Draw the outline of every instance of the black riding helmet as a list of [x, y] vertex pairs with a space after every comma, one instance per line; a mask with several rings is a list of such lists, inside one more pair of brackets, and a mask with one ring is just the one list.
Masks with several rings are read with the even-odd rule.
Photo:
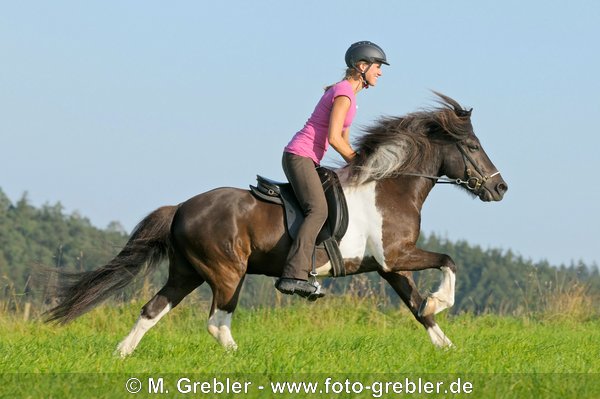
[[361, 73], [363, 84], [363, 88], [367, 88], [370, 86], [366, 77], [366, 72], [370, 69], [371, 65], [377, 62], [386, 65], [390, 65], [387, 61], [384, 51], [377, 45], [369, 41], [360, 41], [351, 45], [346, 52], [345, 59], [346, 64], [349, 68], [353, 68], [357, 70], [356, 64], [361, 61], [366, 61], [369, 65], [365, 71]]
[[351, 45], [346, 52], [345, 57], [346, 65], [350, 68], [355, 68], [358, 61], [365, 61], [371, 64], [377, 62], [387, 65], [389, 65], [384, 52], [381, 47], [369, 41], [360, 41]]

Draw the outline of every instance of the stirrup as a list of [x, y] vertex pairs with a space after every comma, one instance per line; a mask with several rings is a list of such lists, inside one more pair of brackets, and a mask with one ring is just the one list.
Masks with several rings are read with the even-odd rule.
[[311, 285], [313, 285], [316, 289], [316, 291], [308, 295], [307, 300], [313, 302], [320, 298], [324, 297], [325, 293], [321, 290], [321, 286], [314, 276], [313, 277], [311, 272], [312, 280], [314, 281], [310, 281]]

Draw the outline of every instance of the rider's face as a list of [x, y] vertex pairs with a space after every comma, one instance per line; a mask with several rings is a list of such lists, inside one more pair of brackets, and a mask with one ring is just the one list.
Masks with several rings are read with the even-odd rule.
[[381, 68], [382, 64], [380, 63], [373, 63], [366, 73], [366, 77], [367, 83], [368, 83], [372, 86], [375, 86], [379, 77], [382, 76], [382, 70]]

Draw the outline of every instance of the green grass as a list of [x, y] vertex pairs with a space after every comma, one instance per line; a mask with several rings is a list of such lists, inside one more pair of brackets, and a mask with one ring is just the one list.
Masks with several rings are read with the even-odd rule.
[[[461, 315], [437, 317], [440, 326], [457, 347], [443, 351], [433, 347], [424, 329], [405, 311], [379, 310], [375, 304], [334, 298], [311, 304], [300, 303], [290, 307], [271, 309], [238, 309], [233, 320], [233, 335], [240, 348], [235, 352], [225, 352], [206, 331], [207, 312], [204, 305], [186, 303], [172, 312], [146, 335], [132, 356], [122, 360], [112, 354], [116, 346], [129, 331], [139, 313], [139, 303], [123, 306], [104, 306], [64, 327], [44, 324], [38, 321], [24, 322], [7, 315], [0, 316], [0, 397], [128, 397], [123, 385], [131, 375], [142, 379], [163, 377], [173, 393], [176, 379], [182, 377], [203, 381], [215, 377], [251, 381], [255, 384], [276, 379], [314, 380], [323, 382], [328, 376], [340, 381], [403, 381], [407, 378], [450, 382], [459, 379], [472, 382], [474, 387], [471, 395], [426, 395], [422, 397], [556, 397], [567, 398], [600, 397], [600, 319], [593, 317], [580, 318], [535, 316], [523, 317]], [[278, 397], [374, 397], [372, 391], [364, 391], [359, 395], [340, 394], [306, 395], [282, 395]], [[272, 397], [264, 392], [252, 392], [242, 396], [187, 394], [178, 397]]]

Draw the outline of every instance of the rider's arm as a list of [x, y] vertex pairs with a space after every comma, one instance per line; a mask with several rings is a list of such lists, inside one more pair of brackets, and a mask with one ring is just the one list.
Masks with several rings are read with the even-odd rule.
[[351, 102], [349, 98], [345, 96], [337, 96], [334, 100], [330, 117], [328, 139], [330, 144], [343, 158], [347, 163], [356, 155], [349, 143], [349, 129], [344, 129], [343, 126], [346, 116], [351, 104]]
[[342, 136], [347, 144], [350, 146], [350, 128], [347, 128], [342, 131]]

